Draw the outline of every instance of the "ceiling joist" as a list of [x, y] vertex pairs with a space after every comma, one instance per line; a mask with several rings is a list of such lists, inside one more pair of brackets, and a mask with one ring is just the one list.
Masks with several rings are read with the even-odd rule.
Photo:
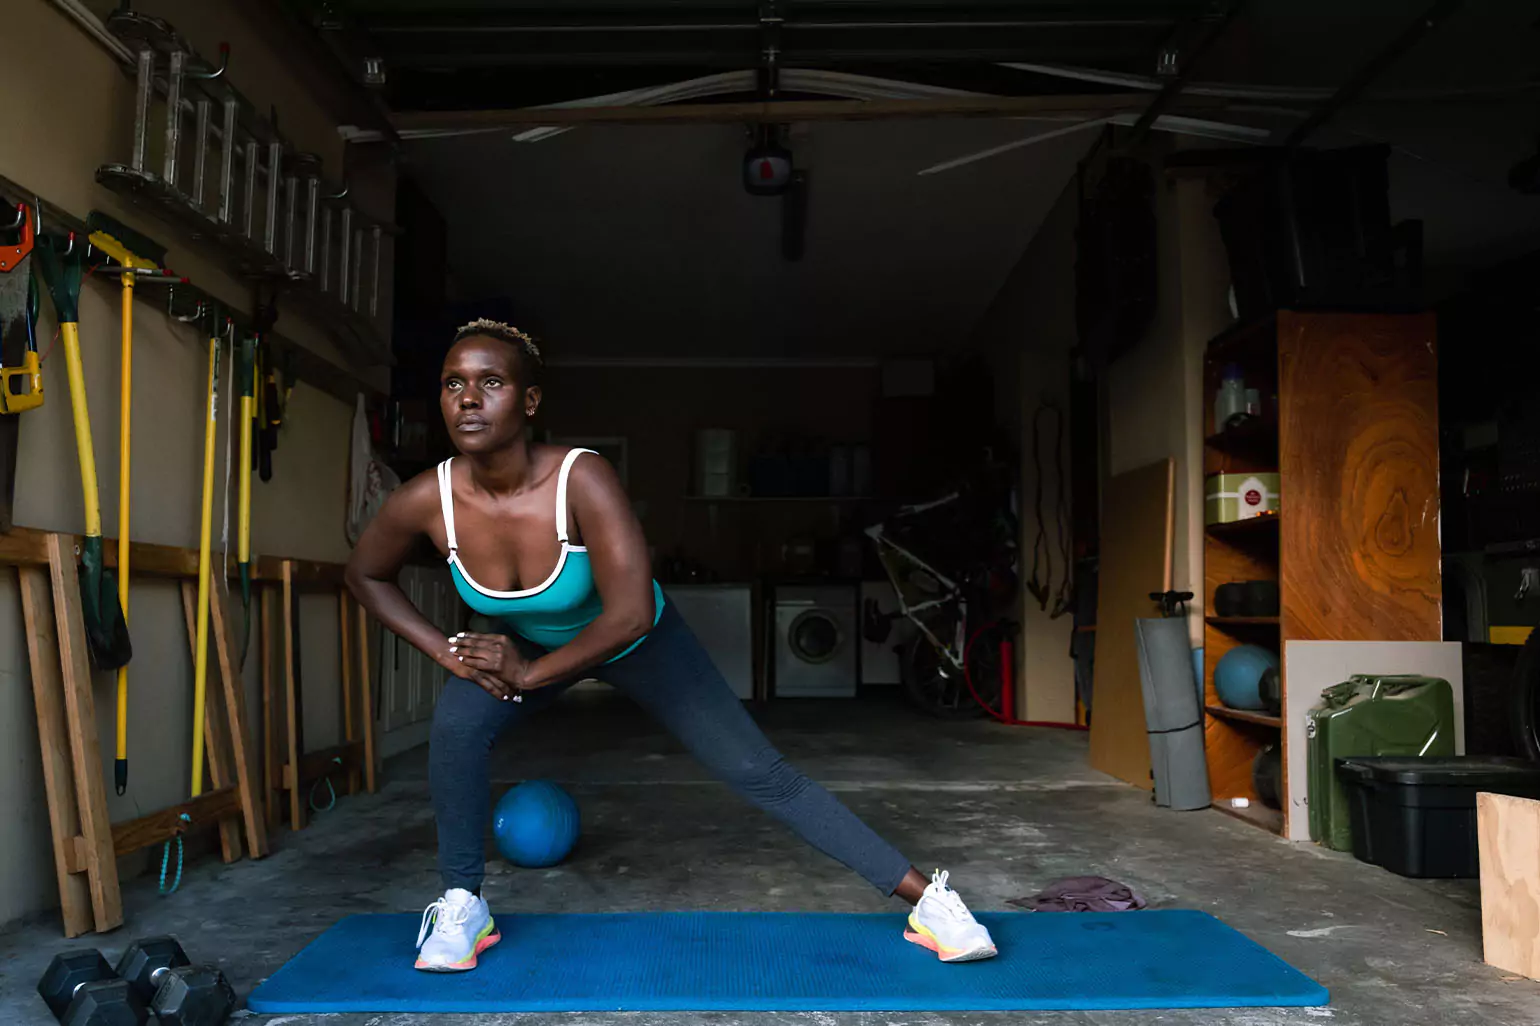
[[[966, 117], [995, 118], [1050, 116], [1096, 117], [1143, 112], [1150, 103], [1148, 92], [1089, 95], [1009, 96], [973, 96], [904, 100], [824, 100], [625, 106], [412, 112], [398, 112], [391, 117], [398, 131], [448, 130], [493, 131], [540, 126], [614, 124], [724, 124], [915, 119]], [[1220, 97], [1181, 97], [1171, 111], [1212, 112], [1229, 107], [1233, 101]]]

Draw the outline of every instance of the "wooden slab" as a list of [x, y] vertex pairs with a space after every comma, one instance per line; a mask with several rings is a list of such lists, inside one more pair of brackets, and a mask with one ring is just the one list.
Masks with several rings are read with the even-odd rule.
[[63, 701], [63, 685], [48, 575], [37, 567], [17, 567], [39, 733], [42, 764], [65, 937], [74, 938], [92, 930], [94, 924], [90, 886], [87, 877], [75, 869], [80, 826], [71, 761], [69, 737]]
[[[209, 688], [205, 698], [205, 722], [204, 735], [210, 782], [215, 790], [224, 790], [232, 787], [231, 772], [226, 753], [230, 750], [220, 718], [218, 689]], [[195, 662], [198, 658], [196, 617], [197, 585], [185, 580], [181, 586], [181, 594], [192, 657]], [[219, 820], [219, 830], [222, 860], [228, 864], [239, 859], [241, 851], [239, 825], [232, 817]]]
[[1356, 639], [1430, 641], [1441, 639], [1442, 606], [1439, 525], [1439, 451], [1435, 315], [1303, 314], [1282, 312], [1277, 316], [1281, 395], [1290, 397], [1281, 410], [1279, 429], [1282, 516], [1286, 522], [1281, 551], [1282, 626], [1285, 638], [1321, 640]]
[[284, 788], [305, 791], [309, 785], [324, 777], [344, 771], [350, 774], [357, 772], [365, 757], [363, 743], [355, 740], [304, 754], [299, 759], [299, 777], [296, 783], [294, 773], [294, 764], [286, 763], [282, 768], [282, 780]]
[[87, 872], [96, 931], [102, 933], [122, 925], [123, 913], [111, 825], [107, 809], [89, 658], [73, 536], [52, 533], [46, 538], [62, 675], [63, 692], [77, 804], [84, 841], [84, 864]]
[[1108, 482], [1103, 505], [1089, 761], [1093, 768], [1145, 789], [1152, 788], [1151, 764], [1134, 629], [1135, 619], [1159, 615], [1159, 609], [1148, 594], [1169, 590], [1172, 577], [1174, 462], [1167, 459], [1116, 476]]
[[240, 799], [235, 787], [226, 787], [208, 791], [198, 797], [133, 820], [115, 824], [112, 829], [113, 846], [119, 856], [169, 840], [177, 836], [217, 823], [221, 825], [234, 821], [240, 810]]
[[[198, 573], [199, 550], [134, 541], [130, 546], [130, 560], [133, 577], [196, 578]], [[48, 532], [24, 527], [14, 527], [8, 532], [0, 533], [0, 564], [46, 567], [48, 563], [47, 544]], [[345, 564], [292, 559], [295, 582], [306, 587], [340, 587], [344, 582]], [[284, 560], [275, 556], [260, 556], [253, 559], [250, 572], [254, 581], [276, 582], [281, 579]], [[103, 537], [104, 567], [115, 570], [117, 564], [116, 539]], [[73, 545], [78, 539], [67, 535]]]
[[266, 824], [269, 831], [277, 828], [279, 822], [280, 802], [278, 779], [277, 734], [275, 726], [275, 700], [273, 672], [273, 648], [274, 592], [271, 587], [260, 587], [258, 593], [260, 597], [260, 650], [259, 654], [261, 685], [262, 729], [261, 745], [262, 761], [263, 802], [266, 812]]
[[1483, 792], [1477, 795], [1477, 804], [1484, 961], [1502, 970], [1540, 981], [1540, 801]]
[[[283, 649], [286, 707], [287, 762], [298, 763], [300, 755], [299, 722], [299, 703], [297, 691], [296, 668], [297, 654], [294, 635], [295, 607], [294, 565], [285, 560], [282, 571]], [[305, 827], [305, 809], [298, 788], [290, 788], [289, 792], [290, 828], [297, 831]]]
[[358, 604], [357, 611], [358, 643], [358, 656], [361, 686], [361, 701], [362, 727], [365, 755], [365, 788], [370, 793], [376, 793], [377, 787], [376, 775], [375, 714], [373, 699], [373, 681], [370, 669], [368, 611]]
[[19, 527], [14, 527], [6, 532], [0, 532], [0, 563], [18, 566], [32, 566], [44, 569], [48, 564], [46, 533]]
[[[350, 613], [351, 602], [348, 591], [344, 588], [339, 594], [339, 632], [342, 709], [344, 740], [350, 743], [356, 739], [353, 696], [354, 678], [352, 666], [352, 627]], [[352, 795], [357, 793], [361, 780], [359, 770], [355, 767], [350, 769], [347, 780], [347, 794]]]
[[249, 854], [253, 858], [265, 857], [268, 852], [266, 831], [257, 797], [251, 757], [250, 737], [246, 721], [246, 704], [241, 668], [237, 663], [225, 601], [216, 588], [211, 595], [211, 623], [220, 673], [225, 708], [228, 718], [229, 751], [234, 772], [234, 783], [241, 795], [242, 817], [245, 823]]

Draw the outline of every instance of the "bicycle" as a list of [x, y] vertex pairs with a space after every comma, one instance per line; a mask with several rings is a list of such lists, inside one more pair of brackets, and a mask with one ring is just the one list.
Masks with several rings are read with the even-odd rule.
[[1016, 530], [1008, 466], [987, 459], [981, 471], [956, 490], [934, 501], [901, 507], [889, 519], [866, 529], [899, 601], [897, 612], [881, 613], [872, 599], [863, 607], [863, 634], [877, 644], [889, 638], [893, 622], [903, 617], [915, 625], [918, 631], [900, 654], [901, 680], [910, 701], [930, 715], [945, 719], [968, 719], [999, 714], [1003, 687], [1009, 675], [1000, 643], [1014, 641], [1016, 625], [1004, 617], [1016, 596]]

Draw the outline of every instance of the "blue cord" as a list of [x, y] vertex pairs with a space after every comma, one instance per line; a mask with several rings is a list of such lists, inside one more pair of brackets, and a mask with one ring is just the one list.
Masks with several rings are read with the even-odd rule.
[[[180, 829], [174, 838], [177, 855], [177, 861], [175, 878], [169, 889], [165, 886], [172, 843], [171, 839], [165, 842], [159, 881], [159, 890], [162, 895], [174, 893], [179, 887], [183, 873], [183, 859], [184, 849], [182, 835]], [[189, 814], [181, 813], [179, 818], [182, 823], [190, 825], [192, 821]]]
[[[312, 811], [317, 812], [327, 812], [334, 808], [337, 798], [336, 791], [328, 775], [313, 783], [309, 798], [309, 804]], [[325, 783], [329, 792], [329, 800], [325, 807], [317, 806], [315, 799], [316, 790], [321, 783]], [[331, 760], [337, 765], [342, 766], [342, 757], [335, 757]]]

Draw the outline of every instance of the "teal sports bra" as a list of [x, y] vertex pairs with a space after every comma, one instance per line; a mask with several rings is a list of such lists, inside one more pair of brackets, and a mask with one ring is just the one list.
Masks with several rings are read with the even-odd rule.
[[[567, 487], [571, 468], [577, 457], [593, 450], [573, 449], [566, 455], [559, 473], [554, 520], [561, 548], [555, 568], [544, 582], [533, 588], [515, 591], [498, 591], [485, 588], [475, 582], [459, 559], [455, 527], [450, 470], [452, 459], [440, 463], [437, 470], [450, 569], [457, 590], [464, 602], [475, 612], [493, 618], [513, 632], [550, 651], [567, 644], [598, 617], [604, 607], [593, 576], [587, 549], [569, 543], [567, 504]], [[654, 581], [655, 626], [661, 617], [665, 602], [661, 587]], [[644, 642], [645, 636], [609, 661], [618, 660]]]

